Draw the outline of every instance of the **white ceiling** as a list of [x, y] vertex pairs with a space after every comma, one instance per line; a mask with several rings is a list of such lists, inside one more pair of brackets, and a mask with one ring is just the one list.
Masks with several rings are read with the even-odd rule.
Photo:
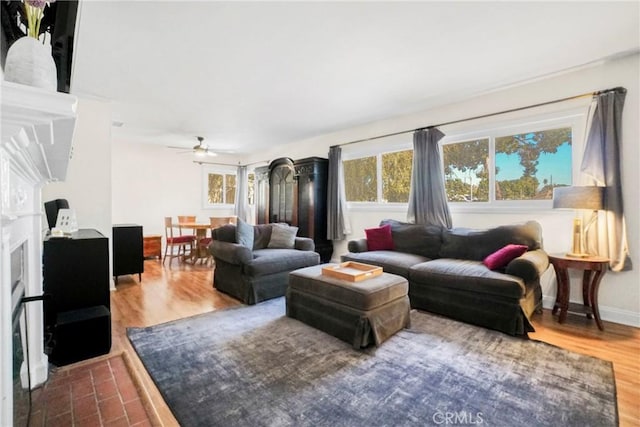
[[190, 147], [196, 143], [195, 136], [201, 134], [214, 149], [245, 153], [270, 145], [288, 143], [390, 117], [419, 111], [503, 86], [568, 69], [640, 48], [639, 2], [293, 2], [81, 1], [73, 63], [72, 93], [95, 96], [114, 101], [114, 120], [125, 124], [114, 130], [114, 139]]

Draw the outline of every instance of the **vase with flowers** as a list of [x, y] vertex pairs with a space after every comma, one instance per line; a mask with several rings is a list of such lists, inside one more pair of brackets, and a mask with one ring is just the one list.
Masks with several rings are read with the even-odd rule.
[[15, 41], [8, 50], [5, 65], [5, 80], [53, 91], [57, 91], [57, 72], [55, 63], [51, 55], [51, 46], [44, 43], [44, 35], [42, 41], [38, 40], [41, 34], [41, 25], [45, 7], [56, 0], [23, 0], [23, 7], [22, 16], [26, 22], [26, 35]]

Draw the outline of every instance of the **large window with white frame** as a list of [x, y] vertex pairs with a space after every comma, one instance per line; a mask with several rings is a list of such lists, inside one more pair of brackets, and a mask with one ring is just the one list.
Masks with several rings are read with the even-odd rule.
[[448, 202], [493, 205], [520, 204], [524, 203], [530, 205], [552, 199], [553, 187], [573, 185], [573, 155], [575, 122], [569, 120], [564, 122], [536, 124], [525, 124], [511, 128], [498, 128], [485, 131], [480, 137], [466, 138], [452, 137], [442, 144], [442, 156]]
[[379, 153], [375, 155], [351, 159], [343, 161], [346, 199], [350, 202], [406, 203], [408, 202], [413, 154], [413, 150], [396, 151]]
[[[524, 206], [550, 207], [554, 186], [569, 186], [573, 184], [576, 143], [580, 145], [585, 116], [583, 109], [488, 124], [474, 129], [474, 123], [470, 122], [453, 129], [446, 129], [447, 136], [440, 141], [447, 197], [452, 206], [481, 206], [493, 208]], [[343, 155], [346, 200], [353, 206], [364, 204], [396, 205], [408, 203], [413, 155], [411, 137], [409, 133], [405, 139], [404, 148], [395, 144], [387, 152], [382, 142], [368, 152], [361, 150], [353, 154]]]
[[[235, 204], [235, 199], [238, 183], [237, 181], [236, 168], [220, 166], [216, 167], [212, 166], [203, 167], [203, 204], [205, 208], [213, 208], [220, 207], [229, 208]], [[249, 205], [253, 205], [255, 197], [255, 175], [252, 171], [247, 174], [247, 196]]]

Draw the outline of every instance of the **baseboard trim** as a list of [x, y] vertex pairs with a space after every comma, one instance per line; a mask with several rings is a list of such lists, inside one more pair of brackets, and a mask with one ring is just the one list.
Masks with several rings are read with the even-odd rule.
[[[601, 319], [607, 321], [640, 328], [640, 313], [627, 310], [623, 310], [616, 308], [600, 305], [599, 308]], [[543, 296], [543, 307], [547, 309], [552, 309], [555, 303], [555, 296]], [[582, 301], [575, 301], [571, 300], [571, 302], [582, 303]]]
[[[39, 360], [34, 361], [33, 366], [30, 366], [31, 380], [31, 390], [43, 384], [47, 381], [49, 371], [48, 356], [44, 353], [37, 359]], [[27, 370], [26, 365], [27, 364], [23, 363], [20, 370], [21, 384], [26, 385], [27, 383]]]

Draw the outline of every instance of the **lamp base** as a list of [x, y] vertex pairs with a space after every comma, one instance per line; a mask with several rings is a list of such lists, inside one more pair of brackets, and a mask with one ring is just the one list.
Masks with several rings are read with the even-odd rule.
[[570, 252], [566, 253], [567, 258], [568, 257], [579, 258], [586, 258], [591, 256], [590, 254], [586, 253], [577, 253]]

